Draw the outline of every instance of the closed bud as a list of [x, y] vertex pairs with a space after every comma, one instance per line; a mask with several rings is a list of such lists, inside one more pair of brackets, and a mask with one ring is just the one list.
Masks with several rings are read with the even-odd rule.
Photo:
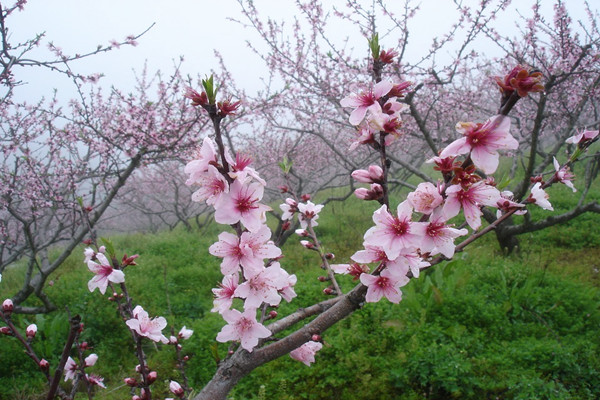
[[80, 349], [83, 350], [89, 349], [88, 348], [88, 343], [84, 341], [84, 343], [83, 341], [80, 345]]
[[311, 340], [316, 342], [320, 342], [322, 338], [321, 337], [321, 336], [317, 334], [313, 334], [311, 338]]
[[184, 362], [185, 361], [188, 361], [190, 357], [187, 355], [183, 357]]
[[3, 301], [2, 307], [4, 312], [9, 313], [13, 311], [14, 307], [13, 303], [11, 299], [7, 299]]
[[49, 364], [47, 360], [43, 359], [39, 362], [39, 367], [43, 370], [47, 370], [49, 368]]
[[170, 336], [169, 339], [169, 344], [177, 344], [177, 342], [178, 342], [176, 337], [174, 336]]
[[291, 225], [290, 221], [285, 221], [282, 225], [282, 231], [285, 231], [289, 229]]
[[128, 377], [124, 379], [125, 384], [131, 387], [136, 387], [137, 385], [137, 380], [135, 378], [131, 377]]
[[273, 310], [271, 310], [268, 315], [269, 315], [269, 318], [272, 319], [276, 318], [278, 314], [277, 311]]
[[331, 295], [334, 294], [334, 290], [330, 287], [326, 287], [328, 288], [323, 289], [323, 293], [327, 295]]
[[301, 199], [305, 202], [309, 201], [311, 199], [311, 195], [309, 194], [303, 194], [301, 197]]
[[79, 328], [79, 333], [82, 333], [84, 329], [85, 326], [84, 323], [80, 323]]
[[114, 301], [115, 300], [114, 297], [110, 296], [111, 297], [108, 297], [109, 302], [110, 301]]
[[324, 282], [328, 280], [329, 280], [329, 278], [325, 276], [319, 276], [318, 279], [320, 282]]
[[87, 245], [91, 245], [92, 244], [92, 240], [90, 239], [85, 239], [83, 242], [83, 244]]
[[148, 383], [151, 384], [156, 381], [157, 377], [157, 373], [156, 371], [152, 371], [148, 373], [147, 378]]
[[34, 338], [37, 332], [37, 326], [34, 324], [30, 324], [26, 329], [26, 336], [29, 338]]
[[332, 253], [326, 253], [325, 256], [326, 259], [329, 260], [333, 260], [335, 257], [336, 256]]
[[278, 186], [278, 190], [279, 189], [281, 193], [287, 193], [289, 189], [286, 185], [280, 185], [282, 186]]
[[175, 395], [179, 397], [183, 397], [184, 393], [184, 391], [183, 389], [178, 382], [174, 381], [171, 381], [169, 387], [171, 392], [175, 394]]
[[305, 240], [301, 240], [300, 243], [302, 246], [308, 249], [314, 249], [314, 244], [312, 242]]
[[104, 253], [103, 254], [106, 252], [106, 248], [105, 246], [101, 246], [98, 248], [98, 252], [100, 253]]
[[0, 333], [4, 334], [5, 335], [12, 335], [12, 332], [9, 327], [5, 326], [1, 326], [3, 327], [0, 327]]

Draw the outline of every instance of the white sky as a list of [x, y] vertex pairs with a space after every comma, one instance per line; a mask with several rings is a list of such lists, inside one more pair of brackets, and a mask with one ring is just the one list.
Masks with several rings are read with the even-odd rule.
[[[42, 59], [51, 58], [45, 45], [51, 40], [67, 54], [83, 53], [92, 50], [99, 44], [107, 44], [111, 39], [122, 40], [128, 35], [140, 33], [153, 23], [157, 24], [140, 39], [137, 47], [128, 46], [73, 63], [72, 68], [79, 73], [101, 72], [105, 74], [101, 84], [105, 86], [114, 85], [126, 91], [132, 87], [133, 70], [141, 70], [146, 59], [150, 72], [160, 69], [167, 73], [172, 70], [173, 60], [185, 56], [184, 71], [194, 76], [198, 74], [205, 75], [218, 66], [212, 51], [215, 47], [220, 50], [238, 82], [245, 82], [244, 87], [251, 90], [259, 87], [259, 76], [266, 76], [265, 68], [246, 46], [245, 40], [260, 44], [260, 40], [254, 32], [228, 20], [228, 16], [242, 20], [239, 4], [234, 0], [39, 0], [30, 0], [23, 11], [10, 16], [7, 23], [12, 34], [11, 41], [15, 42], [33, 37], [35, 33], [47, 32], [42, 46], [30, 55]], [[456, 14], [452, 0], [421, 0], [421, 9], [410, 30], [414, 54], [427, 50], [433, 37], [447, 31]], [[48, 96], [56, 86], [64, 96], [72, 97], [73, 86], [64, 78], [38, 68], [14, 69], [17, 78], [30, 84], [17, 89], [16, 99], [34, 101], [42, 96]], [[291, 19], [296, 11], [293, 0], [255, 0], [257, 7], [270, 17]], [[584, 17], [580, 0], [568, 0], [567, 4], [576, 19]], [[511, 30], [516, 16], [514, 10], [497, 22]], [[514, 0], [525, 14], [530, 14], [532, 0]], [[364, 39], [358, 39], [354, 45], [358, 49], [365, 46]], [[551, 0], [541, 0], [546, 10], [551, 10]], [[342, 31], [335, 39], [340, 40], [350, 32]], [[330, 0], [323, 3], [344, 4], [342, 0]], [[401, 0], [388, 0], [388, 4], [402, 4]], [[479, 3], [474, 0], [465, 0], [469, 3]]]

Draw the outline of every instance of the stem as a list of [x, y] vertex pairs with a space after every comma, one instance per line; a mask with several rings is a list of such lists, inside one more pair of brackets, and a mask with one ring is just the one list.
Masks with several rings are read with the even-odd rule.
[[59, 364], [56, 369], [55, 373], [50, 385], [50, 389], [47, 396], [47, 400], [52, 400], [55, 396], [56, 390], [57, 392], [59, 382], [64, 370], [64, 367], [66, 363], [73, 345], [79, 333], [80, 328], [81, 324], [81, 318], [79, 315], [75, 315], [69, 320], [70, 326], [69, 334], [63, 350]]

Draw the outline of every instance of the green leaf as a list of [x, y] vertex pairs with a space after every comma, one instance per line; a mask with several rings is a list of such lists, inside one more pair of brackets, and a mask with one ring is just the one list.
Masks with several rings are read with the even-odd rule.
[[115, 258], [115, 254], [114, 246], [111, 240], [107, 238], [101, 237], [100, 239], [102, 243], [105, 247], [110, 257], [111, 258]]

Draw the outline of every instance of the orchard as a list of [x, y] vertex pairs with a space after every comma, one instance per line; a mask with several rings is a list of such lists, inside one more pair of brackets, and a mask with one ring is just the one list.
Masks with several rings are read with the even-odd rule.
[[[225, 399], [234, 398], [330, 398], [340, 392], [347, 398], [594, 398], [600, 395], [600, 366], [595, 360], [600, 350], [590, 337], [600, 322], [597, 283], [590, 279], [580, 287], [568, 278], [556, 293], [549, 282], [560, 282], [560, 274], [529, 263], [561, 251], [555, 243], [563, 243], [566, 254], [588, 254], [590, 260], [567, 259], [564, 264], [596, 263], [598, 214], [600, 42], [598, 11], [585, 2], [586, 20], [573, 21], [565, 2], [555, 1], [550, 18], [535, 1], [508, 32], [499, 31], [493, 20], [509, 17], [510, 1], [486, 1], [470, 6], [455, 1], [459, 20], [416, 59], [408, 59], [411, 22], [419, 8], [411, 2], [374, 2], [370, 7], [350, 0], [342, 9], [315, 2], [297, 3], [298, 17], [292, 29], [263, 15], [252, 2], [239, 0], [243, 22], [263, 39], [261, 46], [249, 43], [269, 69], [264, 90], [252, 95], [239, 88], [221, 57], [221, 70], [195, 79], [183, 76], [180, 63], [170, 75], [141, 73], [135, 93], [126, 94], [114, 88], [107, 94], [94, 77], [74, 73], [77, 60], [145, 39], [142, 34], [82, 55], [69, 56], [54, 46], [52, 60], [32, 60], [24, 56], [41, 38], [11, 46], [7, 28], [12, 13], [26, 11], [25, 2], [2, 8], [2, 61], [0, 214], [1, 338], [7, 365], [20, 365], [19, 379], [36, 382], [37, 398]], [[14, 101], [19, 67], [32, 65], [68, 75], [80, 96], [63, 106], [56, 98], [27, 104]], [[552, 348], [551, 353], [521, 361], [518, 354], [502, 357], [509, 336], [516, 335], [525, 349]], [[351, 25], [365, 38], [349, 47], [340, 45], [330, 26]], [[372, 358], [379, 372], [343, 371], [332, 362], [363, 364]], [[502, 54], [496, 58], [478, 54], [478, 47], [493, 44]], [[547, 233], [558, 227], [566, 236], [551, 242]], [[382, 382], [379, 388], [357, 393], [370, 380]], [[145, 245], [157, 248], [157, 261], [143, 251]], [[481, 346], [488, 341], [500, 345], [489, 353]], [[294, 390], [303, 378], [312, 391]], [[156, 240], [131, 232], [159, 232]], [[528, 362], [532, 369], [511, 375]]]

